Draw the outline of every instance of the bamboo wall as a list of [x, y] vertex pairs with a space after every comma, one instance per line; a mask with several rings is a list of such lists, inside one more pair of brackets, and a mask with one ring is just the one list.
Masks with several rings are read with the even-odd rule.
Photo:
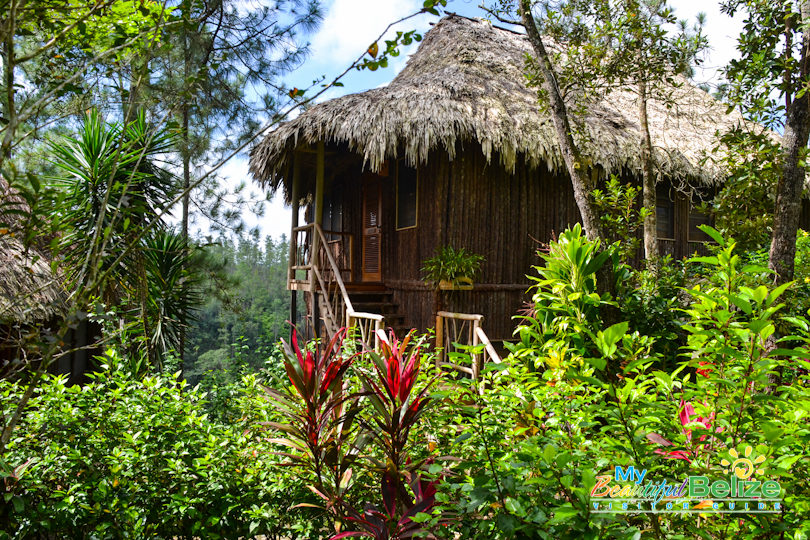
[[[447, 244], [485, 255], [485, 263], [472, 291], [442, 292], [442, 308], [446, 310], [481, 314], [485, 317], [483, 327], [492, 340], [510, 339], [515, 325], [513, 318], [529, 299], [526, 291], [531, 283], [526, 274], [534, 274], [533, 266], [540, 263], [537, 251], [541, 243], [546, 243], [580, 220], [570, 181], [564, 176], [552, 174], [544, 168], [519, 167], [511, 174], [499, 166], [497, 155], [489, 165], [476, 145], [468, 144], [466, 148], [459, 146], [456, 159], [450, 161], [446, 153], [436, 150], [418, 171], [418, 218], [416, 228], [396, 230], [396, 165], [392, 160], [387, 176], [382, 177], [382, 274], [385, 287], [392, 291], [407, 324], [422, 330], [434, 327], [434, 294], [421, 280], [420, 269], [423, 261], [434, 254], [437, 247]], [[359, 282], [362, 256], [362, 163], [358, 157], [351, 165], [344, 164], [327, 179], [327, 200], [340, 200], [343, 230], [353, 233], [353, 281]], [[669, 253], [678, 258], [689, 255], [702, 246], [698, 243], [688, 242], [687, 231], [689, 204], [682, 196], [675, 201], [676, 222], [675, 240], [661, 240], [662, 254]]]

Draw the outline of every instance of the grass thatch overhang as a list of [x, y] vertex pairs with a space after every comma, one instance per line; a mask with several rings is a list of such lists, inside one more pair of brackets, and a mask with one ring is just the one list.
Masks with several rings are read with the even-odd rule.
[[0, 178], [0, 325], [20, 323], [26, 324], [47, 320], [62, 314], [66, 293], [62, 287], [57, 274], [53, 272], [48, 259], [34, 247], [26, 247], [17, 237], [20, 220], [24, 218], [27, 208], [23, 199], [13, 192], [4, 178]]
[[[334, 99], [314, 106], [295, 119], [279, 126], [250, 151], [250, 172], [258, 182], [276, 191], [283, 184], [289, 199], [289, 173], [293, 151], [323, 141], [333, 148], [342, 147], [360, 155], [366, 168], [376, 172], [387, 159], [405, 156], [411, 164], [425, 163], [431, 149], [444, 148], [452, 160], [459, 145], [472, 140], [479, 144], [488, 161], [495, 157], [510, 172], [521, 159], [533, 167], [545, 164], [552, 172], [565, 170], [550, 116], [539, 109], [537, 89], [527, 87], [524, 72], [526, 54], [533, 51], [524, 35], [492, 26], [489, 22], [451, 15], [441, 20], [430, 30], [402, 72], [387, 86]], [[669, 107], [660, 101], [649, 103], [650, 130], [655, 148], [655, 160], [662, 174], [672, 179], [711, 186], [722, 179], [722, 170], [703, 159], [716, 143], [716, 131], [722, 132], [744, 121], [738, 113], [726, 114], [726, 107], [705, 92], [683, 79], [673, 90]], [[636, 94], [619, 89], [588, 108], [584, 121], [588, 134], [579, 141], [589, 159], [606, 173], [640, 172], [640, 129]]]

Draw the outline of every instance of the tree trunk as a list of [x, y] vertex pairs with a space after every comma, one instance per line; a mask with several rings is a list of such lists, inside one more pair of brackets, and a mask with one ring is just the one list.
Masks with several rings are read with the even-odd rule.
[[559, 145], [566, 167], [571, 178], [575, 199], [580, 211], [584, 230], [589, 239], [604, 238], [600, 220], [594, 209], [589, 191], [596, 186], [590, 186], [586, 168], [582, 162], [580, 153], [573, 139], [567, 108], [559, 91], [555, 74], [546, 50], [536, 26], [531, 10], [531, 0], [520, 0], [520, 13], [523, 25], [536, 56], [540, 69], [543, 89], [548, 94], [549, 106]]
[[642, 138], [641, 151], [643, 206], [651, 212], [644, 220], [643, 227], [643, 236], [645, 257], [647, 261], [655, 261], [659, 256], [656, 221], [656, 182], [652, 150], [652, 143], [649, 129], [647, 105], [648, 96], [646, 81], [642, 80], [639, 84], [638, 92], [639, 96], [639, 114]]
[[[801, 198], [806, 176], [806, 168], [800, 164], [800, 154], [807, 145], [810, 132], [810, 93], [795, 97], [787, 111], [784, 135], [782, 141], [782, 172], [778, 183], [771, 245], [769, 255], [769, 266], [775, 273], [775, 284], [781, 284], [793, 280], [796, 242], [801, 206]], [[803, 30], [799, 81], [806, 81], [810, 72], [810, 27], [805, 26]], [[810, 0], [804, 0], [801, 5], [802, 23], [807, 24], [810, 20]]]
[[[190, 164], [189, 105], [190, 93], [186, 87], [190, 78], [191, 64], [189, 41], [187, 30], [184, 30], [183, 39], [184, 69], [182, 113], [182, 136], [183, 182], [182, 215], [181, 234], [187, 251], [189, 247], [189, 218], [190, 196]], [[183, 313], [183, 323], [180, 328], [179, 345], [179, 356], [181, 377], [184, 369], [186, 334], [186, 313]], [[190, 18], [191, 14], [189, 12], [186, 16]]]
[[0, 167], [11, 157], [11, 151], [17, 126], [17, 119], [15, 99], [15, 84], [14, 69], [15, 65], [14, 42], [14, 37], [16, 30], [16, 4], [13, 0], [8, 8], [8, 12], [3, 27], [4, 36], [3, 51], [3, 58], [4, 82], [6, 93], [6, 103], [5, 118], [6, 122], [5, 131], [0, 152]]

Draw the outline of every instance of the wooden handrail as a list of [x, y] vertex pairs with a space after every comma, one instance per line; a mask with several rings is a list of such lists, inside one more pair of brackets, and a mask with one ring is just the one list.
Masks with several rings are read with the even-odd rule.
[[[313, 244], [317, 242], [325, 254], [328, 265], [341, 296], [345, 312], [345, 325], [352, 328], [358, 320], [366, 320], [365, 324], [359, 324], [362, 339], [368, 347], [372, 332], [374, 336], [374, 348], [379, 350], [379, 342], [378, 331], [384, 328], [384, 315], [355, 311], [341, 275], [341, 272], [333, 253], [328, 247], [324, 231], [318, 224], [308, 224], [307, 226], [296, 228], [302, 230], [312, 226], [313, 232]], [[311, 270], [317, 279], [322, 291], [328, 291], [328, 285], [325, 281], [319, 267], [319, 253], [312, 253], [310, 262]], [[327, 302], [327, 309], [333, 321], [338, 321], [338, 314], [333, 312], [331, 305]], [[330, 234], [339, 234], [351, 237], [350, 233], [335, 233], [330, 231]]]
[[479, 327], [476, 329], [476, 333], [481, 343], [485, 345], [485, 350], [489, 355], [491, 360], [492, 360], [496, 363], [501, 363], [502, 361], [500, 356], [497, 352], [486, 334], [483, 329], [484, 328]]
[[478, 314], [456, 313], [444, 311], [440, 311], [436, 313], [438, 317], [449, 318], [463, 320], [475, 321], [479, 321], [479, 322], [483, 320], [483, 315]]
[[480, 344], [484, 344], [485, 355], [492, 361], [500, 363], [501, 359], [482, 327], [483, 315], [478, 314], [456, 313], [444, 311], [438, 311], [436, 315], [436, 347], [439, 349], [436, 362], [437, 366], [449, 365], [454, 369], [469, 374], [475, 379], [479, 379], [483, 365], [484, 358], [478, 354], [471, 355], [472, 364], [471, 368], [446, 362], [445, 357], [446, 352], [443, 348], [445, 344], [445, 319], [453, 319], [462, 322], [462, 329], [464, 324], [470, 324], [468, 340], [471, 342], [466, 344], [475, 347]]
[[[348, 294], [340, 274], [339, 268], [330, 249], [326, 249], [325, 252], [336, 282], [340, 289], [347, 312], [354, 311]], [[316, 223], [314, 224], [314, 229], [322, 245], [325, 246], [327, 243], [320, 225]], [[313, 262], [318, 259], [313, 258]]]
[[352, 310], [346, 310], [349, 316], [357, 318], [363, 318], [383, 322], [384, 320], [384, 316], [380, 314], [377, 314], [365, 312], [356, 312]]

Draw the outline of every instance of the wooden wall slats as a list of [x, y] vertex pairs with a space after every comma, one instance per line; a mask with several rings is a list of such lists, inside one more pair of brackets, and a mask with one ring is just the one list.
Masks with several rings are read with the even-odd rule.
[[[420, 269], [423, 261], [434, 254], [437, 247], [448, 244], [483, 254], [486, 258], [478, 284], [519, 284], [528, 288], [530, 284], [527, 274], [534, 274], [533, 266], [539, 265], [536, 240], [546, 244], [580, 219], [571, 184], [567, 177], [550, 173], [544, 166], [534, 169], [519, 165], [514, 172], [508, 172], [500, 166], [497, 154], [489, 164], [478, 147], [469, 143], [457, 148], [456, 159], [450, 161], [446, 152], [432, 151], [427, 163], [418, 168], [418, 218], [416, 228], [397, 231], [395, 227], [395, 201], [396, 163], [389, 163], [389, 175], [383, 182], [382, 228], [383, 280], [392, 291], [407, 324], [423, 330], [435, 324], [433, 291], [403, 283], [421, 280]], [[512, 318], [529, 298], [520, 287], [506, 290], [480, 290], [444, 293], [444, 307], [449, 310], [482, 314], [485, 318], [483, 327], [492, 340], [509, 339], [516, 324]], [[357, 156], [353, 165], [344, 169], [335, 181], [343, 198], [345, 230], [354, 234], [354, 279], [359, 281], [360, 241], [362, 237], [360, 180], [362, 173], [362, 160]], [[681, 258], [695, 250], [687, 241], [687, 228], [678, 229], [675, 242], [662, 241], [662, 251]], [[675, 202], [679, 222], [688, 223], [688, 201], [682, 197]]]

